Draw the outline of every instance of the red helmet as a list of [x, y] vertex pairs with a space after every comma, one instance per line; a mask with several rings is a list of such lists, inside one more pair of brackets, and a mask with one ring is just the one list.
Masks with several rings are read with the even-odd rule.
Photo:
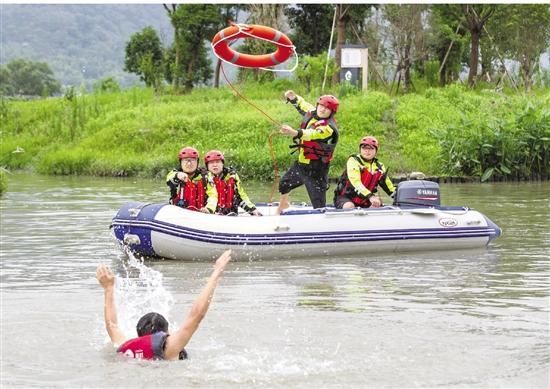
[[192, 147], [186, 147], [182, 149], [178, 152], [178, 157], [180, 161], [185, 158], [194, 158], [198, 159], [199, 158], [199, 154], [198, 150]]
[[316, 104], [320, 104], [326, 107], [331, 110], [334, 115], [337, 111], [339, 106], [339, 102], [337, 98], [335, 96], [331, 95], [322, 95], [324, 96], [320, 96]]
[[375, 137], [371, 136], [367, 136], [363, 138], [362, 138], [360, 142], [360, 146], [363, 145], [369, 145], [375, 147], [378, 151], [379, 146], [379, 142], [378, 141]]
[[218, 150], [212, 150], [208, 152], [207, 152], [205, 156], [205, 164], [207, 164], [212, 161], [221, 160], [224, 164], [224, 156], [222, 152]]

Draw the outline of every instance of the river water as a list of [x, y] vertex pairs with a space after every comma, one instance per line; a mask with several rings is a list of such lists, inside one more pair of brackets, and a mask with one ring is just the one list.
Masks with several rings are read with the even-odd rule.
[[[387, 387], [548, 388], [550, 370], [549, 313], [550, 277], [549, 183], [513, 183], [442, 185], [443, 204], [467, 205], [486, 214], [503, 229], [503, 235], [486, 248], [476, 250], [367, 255], [363, 257], [230, 263], [219, 286], [209, 312], [188, 346], [189, 361], [133, 361], [116, 354], [109, 344], [103, 324], [103, 294], [94, 277], [97, 263], [108, 263], [117, 274], [117, 302], [121, 327], [131, 337], [138, 316], [152, 309], [166, 314], [172, 330], [180, 324], [211, 270], [210, 263], [159, 260], [142, 262], [121, 253], [110, 237], [108, 225], [120, 205], [128, 201], [160, 202], [167, 200], [167, 187], [160, 181], [129, 179], [65, 177], [48, 177], [20, 173], [9, 176], [9, 188], [1, 200], [1, 387], [286, 387]], [[250, 185], [249, 193], [255, 201], [267, 201], [268, 185]], [[306, 200], [304, 191], [292, 199]]]

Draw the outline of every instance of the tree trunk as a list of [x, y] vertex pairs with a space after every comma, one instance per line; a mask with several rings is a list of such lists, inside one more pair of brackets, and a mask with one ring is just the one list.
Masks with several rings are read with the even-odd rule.
[[445, 66], [440, 73], [439, 76], [439, 84], [442, 88], [443, 87], [446, 85], [446, 71]]
[[480, 30], [476, 28], [471, 29], [471, 46], [469, 66], [468, 85], [471, 87], [473, 87], [475, 83], [475, 79], [477, 75], [478, 66], [479, 58], [479, 48]]
[[407, 93], [410, 91], [411, 83], [411, 79], [410, 68], [411, 66], [410, 55], [411, 46], [408, 44], [404, 46], [404, 57], [402, 61], [403, 66], [401, 72], [402, 72], [403, 84], [404, 92]]
[[531, 79], [532, 69], [531, 62], [529, 58], [523, 57], [520, 64], [521, 72], [524, 84], [525, 92], [528, 92], [527, 93], [531, 91]]
[[173, 82], [174, 92], [178, 93], [180, 89], [180, 70], [181, 56], [178, 35], [178, 29], [175, 29], [175, 38], [174, 42], [175, 48], [175, 58], [174, 69], [172, 70], [173, 74]]
[[216, 64], [214, 82], [214, 88], [219, 88], [219, 83], [221, 66], [222, 62], [220, 59], [218, 59]]
[[346, 19], [343, 15], [344, 10], [344, 6], [341, 4], [339, 4], [337, 13], [337, 37], [335, 49], [335, 61], [337, 69], [332, 79], [332, 84], [337, 85], [340, 80], [341, 56], [341, 52], [343, 44], [345, 40], [346, 23]]

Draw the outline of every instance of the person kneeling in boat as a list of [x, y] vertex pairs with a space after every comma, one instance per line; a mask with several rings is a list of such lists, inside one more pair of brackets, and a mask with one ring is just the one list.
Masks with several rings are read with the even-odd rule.
[[239, 206], [253, 216], [260, 216], [262, 215], [257, 209], [254, 203], [251, 202], [243, 187], [239, 176], [234, 168], [224, 166], [225, 161], [223, 153], [217, 150], [212, 150], [206, 153], [204, 161], [209, 173], [208, 179], [209, 183], [213, 182], [215, 189], [216, 196], [208, 196], [207, 203], [207, 207], [216, 207], [216, 213], [224, 215], [237, 215]]
[[148, 313], [139, 319], [136, 327], [138, 337], [128, 340], [118, 326], [117, 315], [114, 293], [115, 278], [112, 272], [103, 264], [98, 265], [96, 272], [96, 278], [104, 290], [104, 316], [105, 326], [112, 343], [118, 347], [117, 352], [138, 359], [163, 359], [168, 360], [187, 359], [187, 353], [185, 348], [207, 312], [219, 279], [226, 266], [231, 259], [231, 250], [226, 250], [215, 262], [214, 269], [203, 290], [193, 304], [187, 317], [180, 328], [172, 333], [168, 333], [168, 322], [161, 314], [154, 312]]
[[207, 170], [198, 167], [199, 153], [194, 147], [185, 147], [177, 154], [181, 165], [167, 174], [166, 182], [170, 189], [170, 204], [189, 209], [209, 213], [215, 213], [215, 206], [209, 207], [206, 201], [207, 197], [215, 195], [215, 188], [207, 183]]
[[339, 102], [337, 98], [331, 95], [320, 96], [315, 107], [307, 102], [300, 96], [295, 94], [291, 89], [285, 92], [286, 101], [293, 105], [302, 117], [302, 121], [298, 130], [294, 129], [286, 124], [281, 125], [280, 133], [293, 137], [294, 145], [289, 147], [299, 150], [298, 158], [283, 176], [279, 184], [280, 199], [276, 214], [281, 214], [289, 205], [289, 197], [292, 190], [305, 184], [313, 208], [322, 208], [326, 206], [326, 193], [328, 189], [328, 176], [329, 168], [339, 137], [339, 132], [334, 117], [339, 109]]
[[360, 140], [360, 153], [352, 155], [348, 158], [346, 169], [340, 178], [337, 185], [334, 196], [334, 206], [337, 208], [349, 209], [357, 207], [382, 207], [382, 202], [380, 198], [376, 193], [378, 185], [389, 195], [393, 197], [395, 192], [395, 188], [387, 174], [385, 167], [376, 157], [379, 146], [377, 139], [372, 136], [366, 136]]

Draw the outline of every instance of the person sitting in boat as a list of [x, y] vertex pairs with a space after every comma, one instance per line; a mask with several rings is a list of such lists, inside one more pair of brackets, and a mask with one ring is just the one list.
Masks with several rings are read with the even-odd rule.
[[194, 147], [185, 147], [177, 154], [181, 165], [167, 174], [166, 182], [170, 189], [170, 204], [193, 210], [197, 210], [208, 213], [215, 213], [215, 206], [210, 207], [206, 202], [207, 197], [215, 196], [215, 188], [207, 183], [207, 170], [198, 167], [199, 153]]
[[347, 161], [346, 168], [339, 180], [334, 195], [334, 204], [336, 208], [348, 209], [358, 207], [382, 207], [382, 202], [380, 198], [377, 194], [377, 187], [379, 186], [389, 195], [393, 197], [395, 192], [395, 188], [390, 179], [384, 166], [376, 157], [377, 152], [379, 148], [379, 143], [375, 137], [371, 136], [367, 136], [361, 139], [359, 153], [350, 156]]
[[208, 196], [207, 203], [207, 208], [216, 207], [216, 213], [224, 215], [237, 215], [239, 206], [253, 216], [261, 216], [254, 203], [250, 200], [243, 187], [239, 176], [234, 168], [224, 166], [225, 161], [223, 153], [218, 150], [212, 150], [206, 153], [204, 161], [209, 173], [208, 181], [214, 184], [216, 196]]
[[322, 95], [317, 101], [316, 107], [312, 105], [296, 94], [291, 89], [284, 93], [287, 101], [293, 105], [302, 117], [300, 128], [296, 130], [285, 124], [281, 126], [280, 133], [293, 137], [294, 145], [289, 147], [294, 147], [299, 150], [298, 159], [283, 176], [279, 184], [280, 200], [276, 213], [281, 214], [289, 205], [289, 195], [292, 190], [305, 184], [313, 208], [321, 208], [326, 206], [326, 192], [328, 188], [328, 177], [329, 167], [339, 136], [338, 129], [334, 117], [337, 112], [339, 105], [338, 99], [331, 95]]
[[113, 345], [118, 346], [117, 351], [127, 356], [139, 359], [163, 359], [168, 360], [187, 359], [187, 353], [185, 348], [207, 312], [215, 290], [222, 273], [231, 258], [231, 250], [226, 250], [215, 262], [214, 269], [203, 290], [193, 304], [187, 317], [179, 329], [172, 333], [168, 332], [168, 322], [161, 314], [154, 312], [148, 313], [139, 319], [136, 327], [138, 337], [128, 340], [118, 326], [114, 292], [115, 277], [108, 267], [102, 264], [98, 265], [96, 272], [96, 278], [104, 290], [104, 315], [105, 327]]

